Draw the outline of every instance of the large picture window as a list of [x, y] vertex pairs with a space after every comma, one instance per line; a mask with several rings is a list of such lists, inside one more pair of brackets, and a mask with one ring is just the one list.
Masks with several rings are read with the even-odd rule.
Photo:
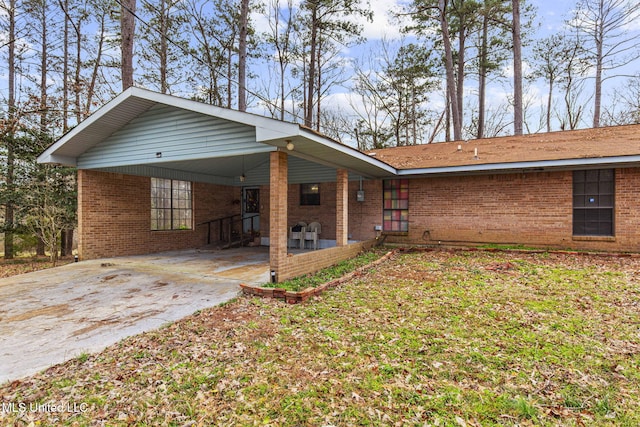
[[615, 173], [613, 169], [574, 171], [573, 178], [573, 236], [614, 236], [614, 205], [615, 183]]
[[183, 230], [192, 228], [192, 205], [191, 182], [156, 178], [151, 178], [151, 230]]
[[387, 180], [383, 182], [383, 231], [397, 231], [404, 232], [408, 231], [408, 215], [409, 193], [409, 183], [408, 179], [396, 179], [392, 180]]

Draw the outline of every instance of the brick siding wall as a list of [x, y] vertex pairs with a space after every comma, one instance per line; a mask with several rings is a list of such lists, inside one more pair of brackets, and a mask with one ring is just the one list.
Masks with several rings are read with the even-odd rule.
[[[356, 202], [356, 196], [361, 184], [355, 181], [349, 182], [348, 196], [349, 200], [348, 233], [352, 240], [368, 240], [376, 237], [375, 225], [382, 225], [382, 181], [363, 181], [363, 189], [365, 193], [365, 202]], [[336, 239], [336, 184], [332, 182], [322, 182], [320, 186], [320, 206], [300, 206], [300, 185], [296, 184], [290, 185], [288, 191], [288, 228], [294, 225], [299, 221], [303, 221], [308, 224], [312, 222], [318, 222], [322, 225], [321, 239]], [[269, 187], [263, 185], [260, 189], [261, 193], [260, 229], [264, 231], [268, 230], [269, 220]], [[263, 235], [268, 236], [267, 231]]]
[[501, 174], [481, 176], [467, 176], [410, 180], [409, 233], [387, 233], [387, 242], [431, 245], [440, 243], [444, 245], [459, 244], [521, 244], [530, 246], [587, 250], [622, 251], [640, 251], [640, 168], [616, 170], [615, 238], [599, 237], [591, 238], [573, 237], [572, 172], [548, 172], [517, 174]]
[[[197, 247], [206, 244], [206, 226], [198, 226], [191, 230], [161, 231], [151, 231], [150, 212], [150, 178], [85, 170], [78, 170], [78, 179], [79, 255], [81, 259], [91, 259], [115, 256], [140, 254]], [[240, 213], [240, 196], [239, 189], [232, 187], [200, 183], [194, 183], [192, 189], [195, 224], [235, 212]]]
[[[640, 251], [640, 168], [616, 169], [615, 238], [574, 238], [572, 234], [572, 172], [550, 172], [410, 179], [409, 232], [405, 234], [387, 234], [386, 242], [409, 244], [520, 244], [541, 247], [614, 251]], [[153, 252], [201, 246], [206, 242], [206, 226], [187, 231], [151, 232], [150, 227], [150, 178], [82, 170], [79, 174], [79, 252], [82, 259]], [[382, 181], [363, 181], [365, 202], [356, 202], [356, 194], [360, 184], [355, 181], [349, 183], [349, 236], [355, 240], [368, 240], [376, 237], [375, 225], [382, 225]], [[336, 183], [321, 183], [321, 206], [300, 206], [300, 185], [290, 185], [287, 192], [288, 227], [294, 225], [297, 221], [320, 222], [322, 226], [321, 239], [336, 239]], [[195, 223], [201, 222], [240, 211], [240, 188], [194, 183], [193, 190]], [[266, 237], [269, 233], [269, 186], [261, 186], [261, 231]]]

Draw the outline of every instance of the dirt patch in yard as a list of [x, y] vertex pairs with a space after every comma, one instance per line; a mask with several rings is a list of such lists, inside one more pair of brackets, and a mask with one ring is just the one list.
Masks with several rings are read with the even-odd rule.
[[68, 304], [60, 304], [58, 305], [48, 306], [41, 308], [27, 311], [18, 315], [12, 316], [3, 320], [9, 322], [20, 321], [30, 319], [39, 316], [62, 317], [69, 314], [74, 311], [70, 309]]
[[261, 273], [265, 270], [265, 264], [250, 264], [239, 267], [231, 268], [224, 270], [215, 272], [216, 276], [231, 278], [239, 280], [246, 280], [252, 278]]

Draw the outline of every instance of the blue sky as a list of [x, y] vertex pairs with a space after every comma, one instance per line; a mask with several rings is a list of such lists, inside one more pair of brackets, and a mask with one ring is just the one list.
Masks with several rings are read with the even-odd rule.
[[[535, 34], [528, 34], [529, 38], [538, 39], [557, 33], [562, 32], [565, 21], [570, 17], [576, 5], [578, 0], [547, 0], [537, 1], [533, 0], [532, 4], [537, 9], [534, 28]], [[361, 21], [365, 28], [364, 34], [369, 41], [369, 46], [384, 37], [394, 37], [399, 34], [398, 28], [391, 23], [385, 15], [388, 10], [397, 9], [399, 5], [407, 2], [400, 0], [370, 0], [375, 14], [373, 23]], [[547, 88], [543, 81], [525, 83], [525, 96], [529, 104], [528, 114], [531, 123], [538, 122], [534, 115], [540, 114], [542, 106], [546, 105]], [[488, 93], [488, 103], [494, 105], [505, 104], [507, 99], [511, 94], [511, 83], [509, 78], [512, 74], [512, 62], [503, 71], [505, 78], [490, 87]], [[603, 106], [616, 88], [620, 88], [624, 82], [625, 78], [618, 78], [605, 81], [603, 85]], [[332, 95], [333, 99], [328, 99], [327, 103], [337, 105], [345, 105], [349, 97], [347, 88], [337, 91]], [[592, 121], [590, 109], [592, 101], [585, 100], [586, 111], [583, 117], [584, 123], [579, 127], [589, 127]], [[438, 109], [444, 107], [444, 101], [435, 93], [431, 101], [433, 108]], [[638, 60], [624, 71], [628, 74], [633, 74], [640, 71]], [[584, 97], [589, 97], [592, 92], [592, 81], [590, 80], [585, 84]], [[367, 45], [352, 49], [349, 55], [356, 56], [367, 49]], [[475, 90], [473, 80], [469, 80], [465, 92]], [[640, 22], [638, 22], [635, 29], [640, 29]], [[525, 74], [528, 67], [524, 64]], [[533, 127], [531, 131], [539, 131]], [[525, 47], [525, 62], [527, 53]]]

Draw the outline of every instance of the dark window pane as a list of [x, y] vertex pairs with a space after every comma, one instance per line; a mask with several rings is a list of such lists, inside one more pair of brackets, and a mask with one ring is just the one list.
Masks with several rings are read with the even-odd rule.
[[300, 184], [300, 205], [320, 205], [320, 191], [319, 184]]
[[614, 236], [615, 174], [613, 169], [601, 170], [575, 171], [573, 175], [573, 231], [574, 235]]

